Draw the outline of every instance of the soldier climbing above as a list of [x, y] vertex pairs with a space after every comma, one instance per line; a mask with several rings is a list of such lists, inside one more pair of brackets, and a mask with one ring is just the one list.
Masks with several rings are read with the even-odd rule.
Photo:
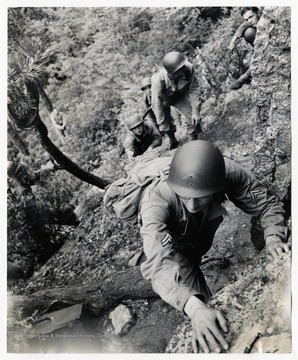
[[[258, 7], [248, 7], [241, 9], [241, 13], [245, 21], [239, 26], [231, 40], [228, 49], [233, 50], [235, 46], [237, 40], [243, 37], [247, 41], [245, 42], [249, 43], [252, 47], [254, 42], [256, 34], [257, 29], [256, 29], [258, 22], [260, 18], [260, 12]], [[237, 80], [230, 85], [230, 90], [236, 90], [242, 87], [246, 83], [250, 82], [252, 78], [250, 68], [244, 74], [240, 76]]]
[[288, 252], [290, 247], [286, 244], [287, 236], [287, 229], [284, 216], [285, 212], [281, 203], [277, 198], [269, 194], [266, 187], [261, 183], [250, 173], [235, 162], [224, 157], [217, 147], [207, 141], [197, 140], [186, 143], [176, 152], [170, 166], [168, 177], [152, 183], [145, 189], [140, 207], [141, 232], [146, 259], [141, 266], [141, 271], [145, 279], [151, 280], [153, 289], [165, 301], [177, 309], [187, 314], [191, 320], [193, 331], [193, 348], [197, 353], [199, 344], [205, 353], [212, 351], [221, 352], [221, 348], [227, 350], [229, 346], [222, 333], [228, 331], [227, 323], [221, 312], [205, 305], [211, 294], [203, 274], [200, 269], [200, 264], [202, 257], [210, 248], [213, 242], [214, 236], [226, 213], [222, 203], [227, 200], [231, 201], [239, 208], [249, 214], [259, 218], [264, 229], [264, 235], [268, 260], [277, 257], [283, 252]]
[[200, 132], [202, 131], [200, 125], [201, 119], [200, 115], [201, 101], [200, 102], [201, 89], [192, 64], [188, 60], [186, 56], [179, 52], [173, 51], [166, 54], [163, 59], [163, 67], [152, 76], [152, 107], [161, 133], [168, 133], [171, 127], [170, 118], [170, 106], [177, 108], [185, 117], [187, 122], [186, 127], [186, 132], [190, 140], [195, 140]]
[[[158, 127], [158, 126], [155, 115], [152, 109], [152, 104], [151, 97], [152, 99], [151, 90], [151, 78], [149, 77], [145, 77], [142, 81], [141, 85], [141, 89], [144, 93], [144, 109], [147, 113], [147, 117]], [[170, 107], [170, 112], [166, 111], [164, 115], [169, 117], [170, 118], [166, 122], [170, 124], [170, 130], [166, 133], [168, 136], [170, 144], [170, 150], [177, 148], [179, 144], [179, 143], [175, 136], [176, 128], [176, 127], [174, 123], [175, 120], [180, 123], [180, 115], [176, 109], [172, 107]]]
[[144, 120], [141, 115], [135, 114], [130, 117], [127, 121], [127, 126], [129, 131], [123, 143], [123, 145], [129, 161], [132, 161], [134, 157], [143, 154], [144, 152], [157, 147], [162, 144], [162, 137], [157, 128], [150, 120]]

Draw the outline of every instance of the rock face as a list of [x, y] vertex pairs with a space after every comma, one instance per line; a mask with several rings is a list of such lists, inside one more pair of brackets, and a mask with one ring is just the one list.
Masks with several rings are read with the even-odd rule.
[[[282, 200], [286, 202], [290, 199], [291, 160], [291, 103], [290, 76], [291, 72], [290, 51], [290, 7], [265, 7], [258, 25], [257, 35], [254, 44], [254, 53], [252, 58], [251, 69], [253, 79], [251, 84], [243, 86], [240, 90], [226, 94], [223, 114], [230, 123], [235, 116], [246, 116], [236, 104], [246, 103], [249, 120], [254, 114], [254, 122], [250, 125], [254, 132], [252, 138], [252, 163], [251, 170]], [[261, 255], [254, 260], [250, 261], [242, 276], [235, 282], [225, 287], [214, 296], [208, 305], [222, 310], [229, 323], [229, 333], [226, 338], [230, 344], [230, 353], [242, 353], [246, 352], [261, 353], [291, 353], [291, 333], [290, 254], [285, 254], [279, 259], [267, 264], [265, 254]], [[170, 341], [166, 351], [173, 353], [185, 353], [192, 352], [190, 322], [186, 321], [177, 328], [177, 332]], [[235, 158], [234, 148], [224, 151], [226, 156], [229, 150]]]
[[251, 70], [253, 78], [251, 85], [251, 98], [253, 103], [257, 109], [257, 115], [255, 123], [254, 146], [255, 148], [253, 162], [254, 162], [254, 171], [281, 199], [285, 199], [288, 195], [290, 184], [290, 178], [291, 170], [290, 166], [291, 150], [291, 86], [290, 79], [291, 75], [290, 18], [290, 7], [269, 7], [264, 9], [263, 14], [258, 24], [257, 34], [254, 45], [254, 52], [251, 64]]
[[[222, 311], [224, 315], [228, 320], [229, 326], [229, 332], [226, 337], [230, 345], [229, 353], [243, 353], [247, 352], [254, 353], [291, 353], [291, 301], [290, 278], [290, 254], [288, 253], [270, 263], [266, 264], [265, 253], [260, 256], [247, 268], [244, 276], [234, 283], [228, 285], [218, 292], [209, 303], [209, 305]], [[192, 352], [191, 338], [191, 326], [189, 321], [187, 321], [178, 327], [177, 333], [171, 340], [165, 352], [176, 353], [188, 353]], [[279, 340], [274, 342], [274, 338]]]

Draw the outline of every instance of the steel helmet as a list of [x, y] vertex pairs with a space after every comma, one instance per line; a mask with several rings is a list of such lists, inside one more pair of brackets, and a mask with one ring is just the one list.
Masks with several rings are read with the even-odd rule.
[[144, 122], [144, 120], [141, 115], [136, 114], [131, 116], [130, 116], [127, 121], [127, 125], [130, 130], [131, 130], [139, 125]]
[[248, 27], [245, 31], [243, 35], [245, 40], [250, 44], [252, 45], [255, 39], [256, 33], [256, 28], [254, 27]]
[[150, 77], [147, 77], [143, 78], [143, 79], [141, 83], [141, 90], [144, 90], [147, 86], [151, 86], [151, 79]]
[[166, 54], [163, 59], [163, 65], [169, 74], [172, 74], [178, 70], [184, 65], [187, 60], [187, 57], [183, 54], [179, 52], [173, 51]]
[[195, 198], [204, 197], [220, 191], [224, 189], [226, 180], [225, 173], [225, 165], [223, 156], [219, 149], [210, 142], [202, 140], [195, 140], [185, 144], [178, 150], [174, 156], [171, 164], [167, 181], [170, 188], [177, 194], [181, 196]]

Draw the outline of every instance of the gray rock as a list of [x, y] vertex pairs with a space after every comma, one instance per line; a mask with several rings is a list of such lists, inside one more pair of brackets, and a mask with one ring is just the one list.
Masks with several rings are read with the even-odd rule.
[[118, 335], [127, 333], [127, 332], [134, 322], [134, 318], [132, 313], [130, 309], [126, 306], [122, 304], [121, 304], [113, 310], [110, 314], [109, 317], [111, 320], [115, 330], [115, 334]]
[[[290, 280], [291, 254], [287, 253], [267, 264], [266, 263], [265, 255], [261, 254], [246, 270], [245, 274], [236, 282], [228, 285], [218, 292], [209, 303], [209, 305], [222, 311], [228, 321], [229, 327], [229, 333], [225, 336], [230, 345], [229, 353], [244, 353], [246, 348], [252, 353], [266, 352], [275, 353], [291, 353], [291, 299]], [[167, 353], [192, 353], [191, 342], [192, 331], [189, 319], [177, 328], [177, 332], [170, 341], [166, 349]], [[273, 333], [276, 339], [280, 339], [278, 345], [269, 339]], [[255, 340], [258, 340], [259, 346], [255, 345]]]

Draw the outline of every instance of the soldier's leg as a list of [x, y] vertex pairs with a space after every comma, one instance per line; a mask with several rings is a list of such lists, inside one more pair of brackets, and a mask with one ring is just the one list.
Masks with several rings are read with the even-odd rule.
[[164, 123], [166, 126], [167, 127], [159, 126], [159, 127], [160, 132], [163, 136], [166, 135], [168, 136], [170, 144], [170, 150], [173, 149], [177, 148], [179, 144], [178, 140], [177, 140], [175, 135], [176, 129], [176, 125], [174, 124], [174, 120], [171, 115], [171, 112], [170, 107], [167, 103], [164, 107], [165, 119]]
[[188, 95], [184, 95], [184, 96], [177, 99], [176, 99], [174, 104], [172, 105], [176, 108], [183, 114], [186, 120], [186, 133], [189, 139], [189, 141], [194, 140], [196, 140], [198, 136], [202, 131], [200, 124], [196, 125], [194, 125], [193, 126], [191, 116], [192, 118], [192, 108], [190, 99]]
[[148, 119], [158, 128], [158, 126], [155, 115], [152, 109], [148, 112], [148, 113], [146, 117]]
[[182, 122], [182, 118], [181, 120], [182, 115], [181, 114], [175, 107], [171, 106], [170, 109], [172, 119], [173, 117], [174, 124], [181, 126]]
[[241, 88], [244, 84], [249, 83], [250, 83], [252, 78], [250, 69], [249, 69], [235, 81], [232, 84], [231, 82], [230, 89], [232, 90], [236, 90]]

